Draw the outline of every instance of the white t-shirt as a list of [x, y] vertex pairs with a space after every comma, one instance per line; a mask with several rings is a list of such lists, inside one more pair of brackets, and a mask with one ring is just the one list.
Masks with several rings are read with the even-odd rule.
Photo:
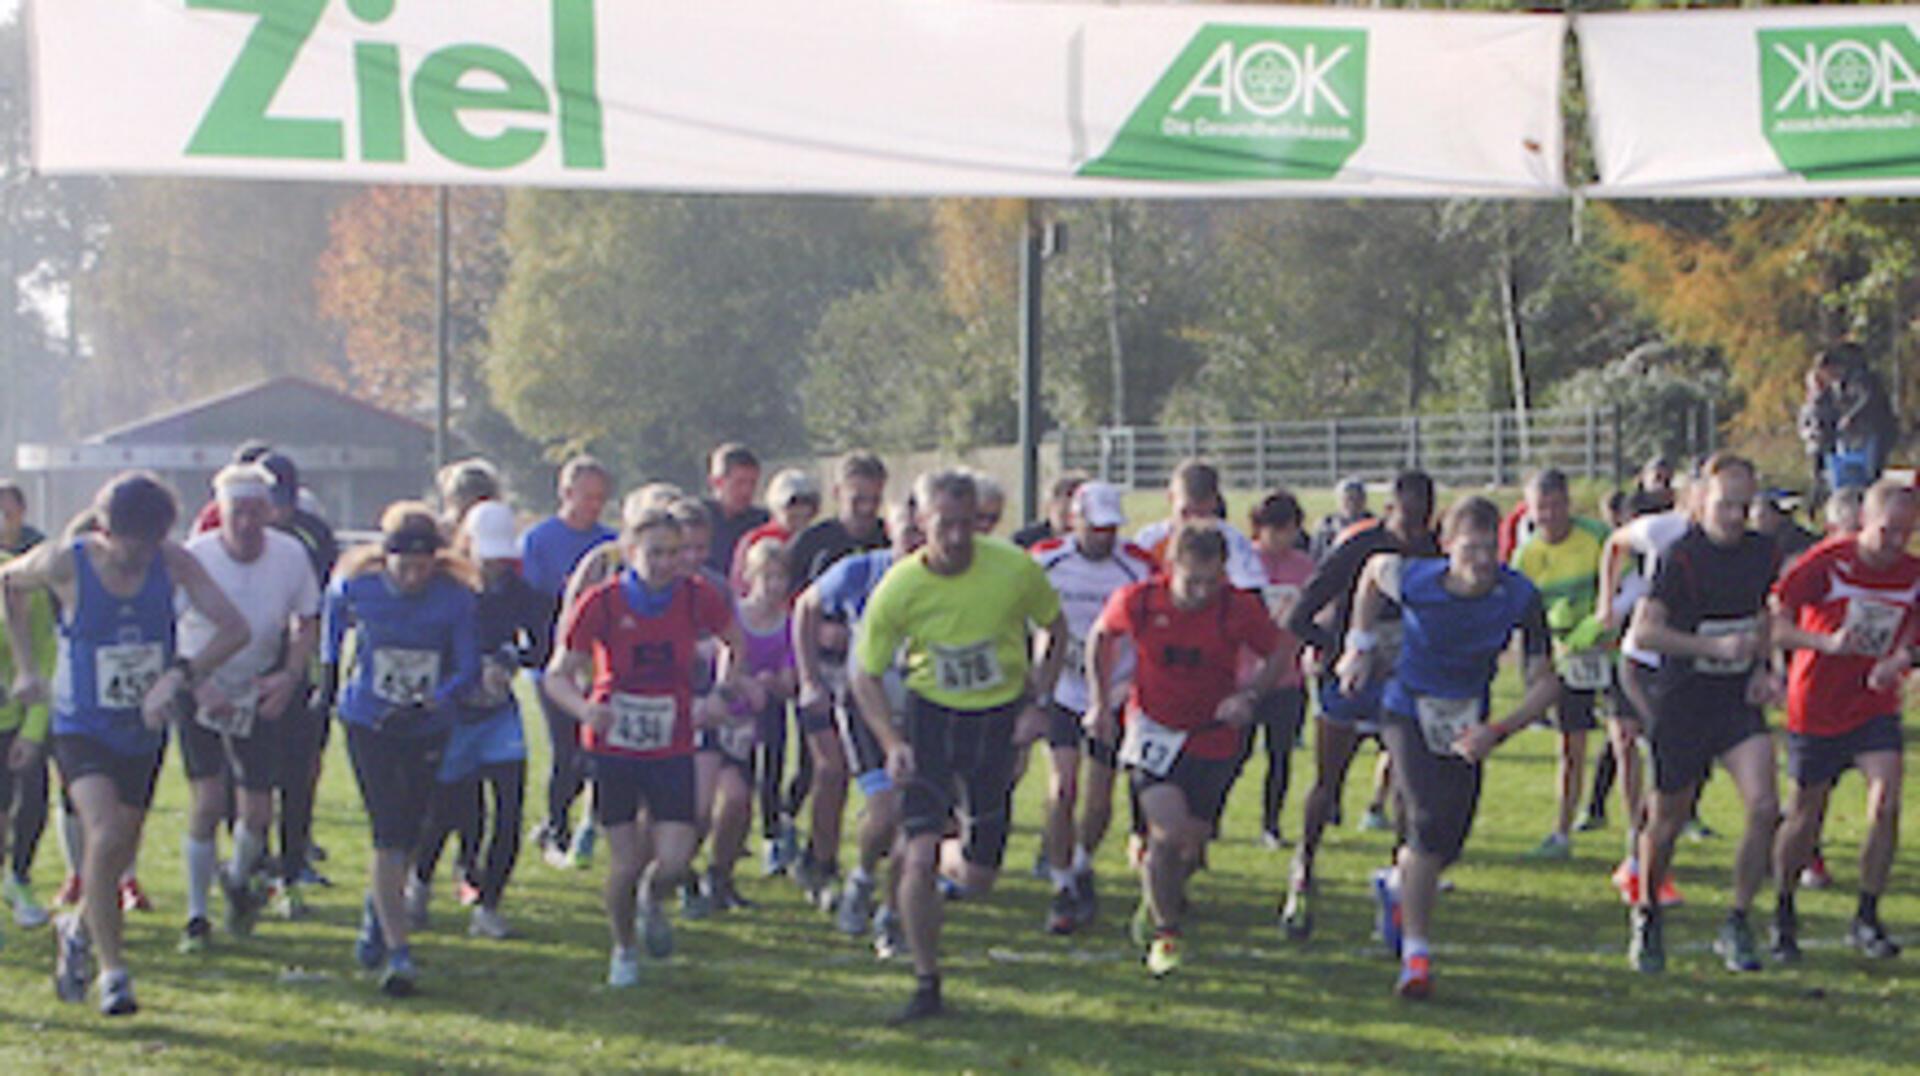
[[[1257, 549], [1246, 535], [1224, 520], [1219, 520], [1214, 524], [1224, 537], [1227, 548], [1226, 572], [1229, 583], [1236, 588], [1257, 591], [1263, 591], [1268, 582], [1265, 566]], [[1179, 520], [1167, 519], [1148, 524], [1134, 537], [1134, 544], [1165, 563], [1170, 559], [1167, 547]]]
[[[1031, 552], [1058, 592], [1069, 633], [1067, 652], [1056, 687], [1053, 700], [1071, 712], [1083, 713], [1089, 703], [1089, 691], [1084, 672], [1085, 646], [1093, 626], [1113, 593], [1132, 583], [1144, 581], [1153, 574], [1153, 563], [1143, 551], [1129, 543], [1118, 542], [1110, 556], [1095, 561], [1080, 551], [1077, 536], [1071, 535], [1037, 544]], [[1132, 679], [1133, 655], [1129, 640], [1121, 639], [1111, 686], [1117, 689]]]
[[[320, 615], [320, 592], [311, 564], [299, 540], [276, 530], [267, 530], [262, 553], [252, 562], [240, 563], [227, 552], [217, 531], [195, 536], [185, 547], [200, 563], [241, 614], [252, 634], [247, 645], [215, 672], [214, 679], [230, 692], [271, 671], [279, 660], [286, 627], [292, 618]], [[179, 652], [191, 656], [205, 646], [216, 632], [211, 620], [182, 601], [178, 627]]]
[[[1641, 516], [1627, 523], [1620, 531], [1631, 551], [1642, 559], [1639, 573], [1622, 573], [1615, 604], [1624, 620], [1630, 619], [1633, 605], [1647, 592], [1661, 561], [1672, 547], [1687, 531], [1692, 524], [1690, 516], [1678, 509]], [[1652, 652], [1623, 646], [1623, 653], [1629, 658], [1645, 666], [1657, 668], [1661, 663], [1661, 656]]]

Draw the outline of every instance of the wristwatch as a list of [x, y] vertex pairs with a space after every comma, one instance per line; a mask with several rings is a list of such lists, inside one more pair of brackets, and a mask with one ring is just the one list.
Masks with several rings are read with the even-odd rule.
[[176, 655], [169, 667], [171, 671], [178, 671], [187, 687], [191, 689], [195, 684], [195, 678], [190, 659], [180, 655]]

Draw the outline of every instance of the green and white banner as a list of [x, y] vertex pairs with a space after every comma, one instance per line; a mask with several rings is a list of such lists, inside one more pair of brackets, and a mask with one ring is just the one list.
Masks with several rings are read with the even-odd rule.
[[1605, 197], [1911, 195], [1920, 188], [1920, 7], [1840, 5], [1580, 16], [1575, 22], [1601, 182], [1587, 193]]
[[681, 190], [925, 195], [1134, 196], [1552, 196], [1564, 193], [1559, 95], [1565, 20], [1558, 16], [1359, 11], [1341, 8], [1110, 5], [967, 0], [30, 0], [36, 165], [43, 171]]

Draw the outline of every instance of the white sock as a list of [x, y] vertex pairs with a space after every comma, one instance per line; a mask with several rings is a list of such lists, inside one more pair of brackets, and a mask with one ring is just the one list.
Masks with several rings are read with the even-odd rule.
[[1084, 845], [1076, 844], [1073, 851], [1071, 869], [1075, 875], [1083, 875], [1091, 872], [1091, 853]]
[[208, 918], [208, 897], [216, 869], [217, 851], [213, 840], [199, 840], [189, 836], [184, 840], [184, 853], [187, 870], [188, 890], [188, 919]]
[[1402, 945], [1403, 959], [1409, 959], [1420, 956], [1429, 956], [1429, 944], [1426, 938], [1408, 935], [1403, 938]]
[[863, 865], [856, 865], [850, 872], [848, 878], [850, 882], [857, 885], [866, 886], [873, 884], [873, 877], [870, 871]]
[[1061, 869], [1049, 867], [1049, 874], [1056, 891], [1067, 891], [1073, 888], [1076, 875], [1071, 869]]
[[230, 881], [236, 885], [243, 885], [252, 874], [265, 850], [265, 836], [256, 833], [243, 823], [236, 826], [234, 832], [234, 853], [228, 865]]

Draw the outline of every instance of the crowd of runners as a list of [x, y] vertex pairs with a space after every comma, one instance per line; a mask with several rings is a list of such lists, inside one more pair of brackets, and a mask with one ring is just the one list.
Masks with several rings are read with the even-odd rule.
[[[322, 758], [337, 719], [374, 847], [354, 957], [394, 997], [417, 989], [410, 935], [427, 924], [444, 849], [474, 937], [510, 937], [509, 888], [527, 828], [532, 854], [555, 868], [584, 867], [604, 848], [609, 987], [630, 987], [674, 948], [674, 922], [752, 909], [734, 879], [757, 828], [762, 872], [789, 876], [837, 929], [911, 963], [917, 984], [900, 1020], [942, 1013], [940, 938], [948, 903], [986, 899], [1004, 866], [1016, 787], [1041, 742], [1048, 770], [1035, 873], [1052, 886], [1042, 930], [1072, 935], [1101, 915], [1094, 868], [1124, 775], [1132, 937], [1156, 978], [1183, 967], [1189, 879], [1204, 866], [1237, 779], [1263, 762], [1260, 840], [1294, 856], [1275, 910], [1284, 936], [1303, 941], [1315, 932], [1317, 856], [1360, 744], [1383, 746], [1363, 827], [1394, 830], [1394, 853], [1371, 877], [1379, 938], [1399, 960], [1398, 995], [1429, 996], [1437, 896], [1472, 827], [1488, 755], [1537, 721], [1557, 730], [1557, 808], [1536, 857], [1563, 859], [1617, 790], [1627, 839], [1612, 879], [1627, 907], [1630, 963], [1660, 972], [1675, 847], [1717, 762], [1745, 806], [1718, 954], [1738, 972], [1763, 966], [1749, 909], [1769, 880], [1776, 893], [1767, 951], [1779, 962], [1800, 956], [1795, 889], [1827, 880], [1818, 842], [1834, 782], [1851, 767], [1865, 779], [1867, 827], [1848, 942], [1871, 959], [1899, 953], [1877, 910], [1893, 861], [1902, 772], [1901, 685], [1914, 660], [1920, 561], [1908, 553], [1920, 504], [1913, 486], [1887, 480], [1832, 496], [1825, 537], [1798, 528], [1741, 457], [1716, 454], [1680, 477], [1657, 460], [1595, 520], [1576, 515], [1566, 475], [1537, 472], [1510, 513], [1475, 495], [1440, 510], [1426, 474], [1398, 474], [1377, 517], [1360, 482], [1343, 483], [1339, 509], [1312, 530], [1291, 492], [1268, 492], [1236, 527], [1213, 466], [1190, 459], [1171, 475], [1167, 517], [1131, 532], [1120, 488], [1070, 475], [1053, 486], [1044, 518], [1002, 541], [1003, 491], [983, 474], [941, 468], [900, 489], [874, 454], [847, 454], [827, 488], [797, 469], [762, 478], [759, 460], [738, 443], [712, 453], [707, 497], [655, 482], [628, 492], [602, 525], [616, 484], [605, 466], [581, 456], [560, 470], [557, 513], [523, 530], [493, 466], [469, 459], [439, 475], [438, 502], [390, 505], [376, 541], [342, 550], [285, 455], [252, 443], [213, 479], [211, 501], [182, 528], [176, 494], [148, 473], [120, 475], [57, 540], [31, 530], [18, 486], [0, 485], [9, 694], [0, 713], [0, 841], [12, 844], [1, 891], [23, 929], [47, 924], [28, 872], [53, 803], [69, 868], [53, 923], [57, 994], [116, 1015], [137, 1009], [121, 925], [145, 901], [134, 866], [168, 743], [177, 739], [188, 785], [183, 952], [213, 945], [213, 890], [227, 931], [244, 936], [267, 911], [298, 919], [322, 877], [311, 831]], [[1291, 760], [1311, 714], [1315, 773], [1293, 841], [1280, 833]], [[530, 827], [526, 699], [536, 700], [552, 758]], [[1784, 704], [1789, 794], [1782, 805], [1767, 708]], [[1605, 722], [1605, 742], [1585, 817], [1587, 735]], [[1521, 688], [1496, 707], [1494, 679], [1513, 651]]]

